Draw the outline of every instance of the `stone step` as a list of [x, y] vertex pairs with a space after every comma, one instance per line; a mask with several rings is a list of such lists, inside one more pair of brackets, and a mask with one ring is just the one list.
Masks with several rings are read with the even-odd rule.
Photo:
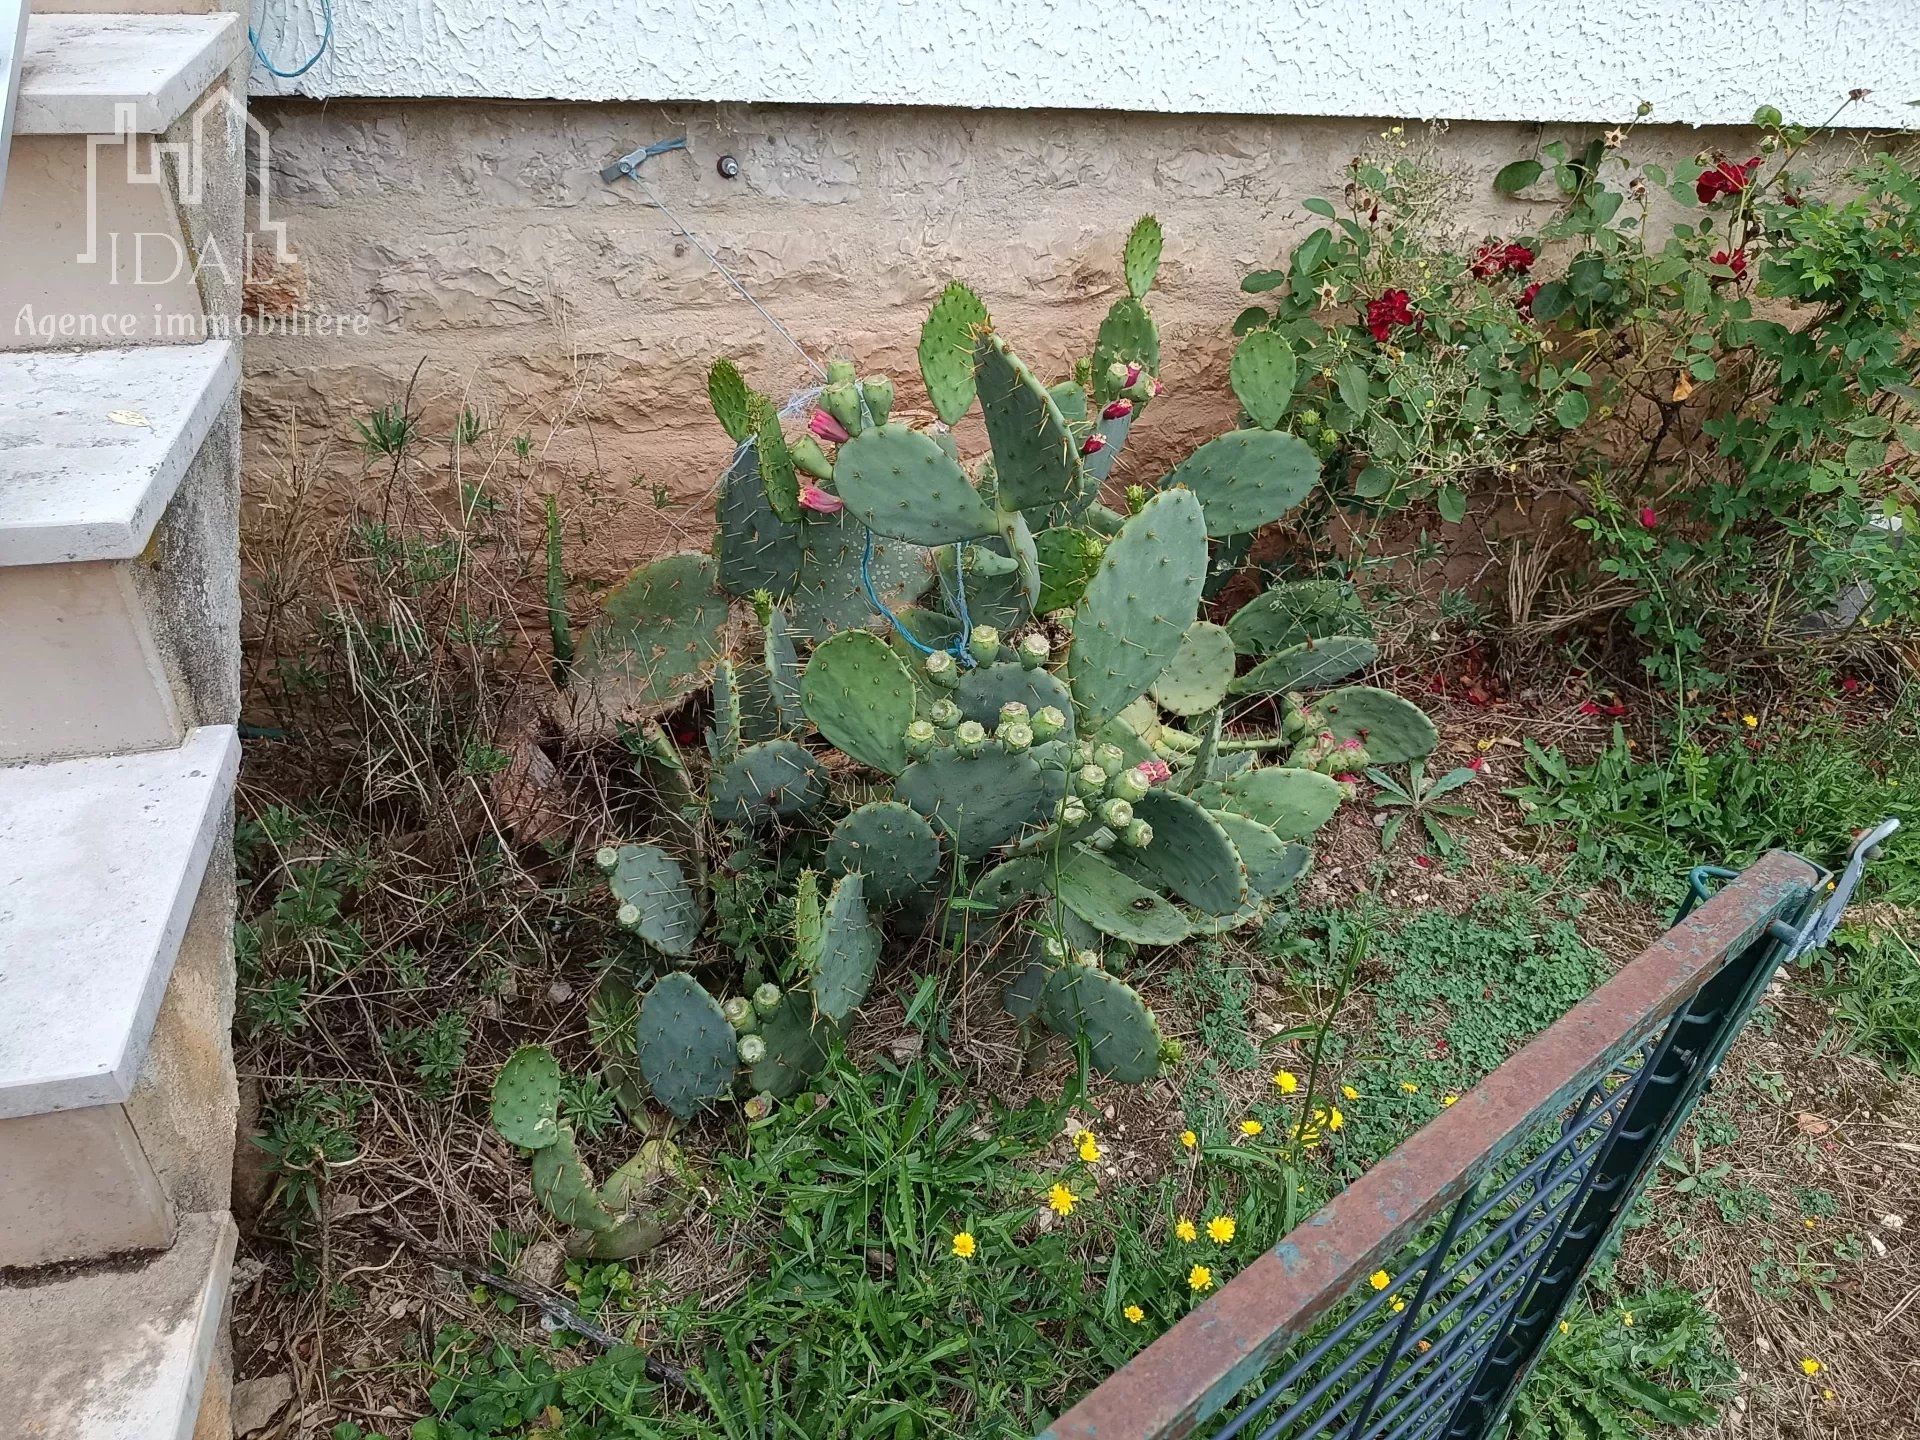
[[208, 860], [226, 817], [240, 757], [237, 733], [230, 725], [194, 729], [179, 747], [129, 755], [20, 765], [0, 770], [0, 1119], [123, 1102], [130, 1097]]
[[15, 135], [67, 135], [162, 134], [186, 114], [246, 48], [245, 22], [236, 14], [151, 15], [147, 14], [29, 14], [14, 122]]
[[229, 1215], [201, 1213], [185, 1217], [171, 1249], [143, 1260], [73, 1268], [0, 1285], [0, 1396], [5, 1396], [6, 1432], [23, 1440], [187, 1440], [193, 1435], [209, 1368], [217, 1350], [237, 1230]]
[[241, 367], [238, 344], [216, 340], [190, 345], [0, 354], [0, 565], [30, 565], [133, 558], [144, 550], [155, 526], [236, 385]]

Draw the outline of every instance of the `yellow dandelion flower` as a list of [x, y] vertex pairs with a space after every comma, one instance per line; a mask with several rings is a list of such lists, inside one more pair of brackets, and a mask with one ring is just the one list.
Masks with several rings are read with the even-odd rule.
[[1273, 1082], [1283, 1094], [1291, 1095], [1297, 1091], [1299, 1082], [1296, 1075], [1292, 1071], [1282, 1070], [1272, 1075]]
[[1459, 1097], [1455, 1094], [1450, 1093], [1442, 1097], [1442, 1102], [1443, 1107], [1450, 1107], [1457, 1103]]
[[1175, 1230], [1176, 1237], [1184, 1243], [1190, 1243], [1196, 1240], [1198, 1232], [1194, 1223], [1189, 1217], [1181, 1216], [1176, 1223]]
[[1561, 1335], [1564, 1336], [1570, 1333], [1570, 1323], [1563, 1320], [1559, 1324], [1558, 1328]]
[[1378, 1270], [1369, 1277], [1369, 1284], [1377, 1291], [1384, 1291], [1391, 1283], [1391, 1276], [1384, 1270]]
[[1081, 1131], [1076, 1140], [1077, 1152], [1082, 1161], [1089, 1164], [1097, 1162], [1101, 1157], [1101, 1152], [1095, 1137], [1091, 1131]]
[[1186, 1149], [1190, 1151], [1197, 1149], [1197, 1136], [1195, 1132], [1189, 1129], [1182, 1132], [1179, 1137], [1179, 1143]]
[[1129, 1304], [1123, 1310], [1123, 1315], [1131, 1324], [1141, 1324], [1146, 1316], [1144, 1310], [1136, 1304]]
[[1742, 715], [1741, 722], [1747, 729], [1754, 729], [1758, 727], [1759, 721], [1757, 716], [1750, 713]]
[[1483, 753], [1491, 750], [1494, 746], [1496, 742], [1495, 737], [1487, 736], [1480, 739], [1477, 743], [1477, 749]]
[[1053, 1212], [1063, 1217], [1069, 1216], [1073, 1211], [1076, 1201], [1075, 1195], [1065, 1184], [1055, 1183], [1048, 1192], [1048, 1205]]
[[972, 1233], [963, 1230], [954, 1234], [951, 1243], [951, 1253], [956, 1257], [964, 1259], [972, 1258], [976, 1254], [977, 1242]]
[[1195, 1292], [1203, 1292], [1212, 1288], [1214, 1283], [1212, 1271], [1209, 1267], [1195, 1264], [1191, 1269], [1187, 1278], [1191, 1290]]
[[1396, 1296], [1392, 1299], [1391, 1306], [1392, 1312], [1397, 1314], [1403, 1312], [1405, 1308], [1405, 1302], [1401, 1297]]
[[1239, 1127], [1242, 1134], [1248, 1137], [1256, 1137], [1264, 1131], [1264, 1125], [1258, 1119], [1246, 1119], [1241, 1121]]
[[1407, 1094], [1417, 1094], [1420, 1088], [1417, 1083], [1409, 1081], [1401, 1081], [1399, 1087], [1401, 1091]]
[[1821, 1394], [1824, 1401], [1832, 1402], [1835, 1398], [1835, 1392], [1830, 1388], [1823, 1388]]
[[1624, 1326], [1631, 1328], [1634, 1323], [1634, 1316], [1632, 1311], [1622, 1311], [1622, 1322]]
[[1803, 1222], [1805, 1228], [1810, 1229], [1816, 1228], [1816, 1221], [1814, 1217], [1806, 1217]]
[[1224, 1244], [1231, 1241], [1234, 1237], [1236, 1229], [1236, 1223], [1232, 1216], [1217, 1216], [1209, 1220], [1207, 1230], [1210, 1239], [1217, 1243]]
[[1333, 1107], [1327, 1121], [1327, 1129], [1331, 1132], [1338, 1132], [1344, 1127], [1345, 1117], [1338, 1107]]
[[1341, 1092], [1343, 1098], [1350, 1102], [1355, 1102], [1360, 1098], [1359, 1093], [1352, 1085], [1342, 1085]]
[[1808, 1376], [1815, 1376], [1825, 1368], [1822, 1362], [1812, 1356], [1802, 1358], [1799, 1363], [1801, 1371]]

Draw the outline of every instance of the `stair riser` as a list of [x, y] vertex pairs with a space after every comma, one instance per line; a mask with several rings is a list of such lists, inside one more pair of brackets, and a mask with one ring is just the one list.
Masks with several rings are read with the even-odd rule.
[[166, 1247], [173, 1238], [172, 1212], [124, 1106], [111, 1105], [0, 1121], [0, 1268], [35, 1266]]

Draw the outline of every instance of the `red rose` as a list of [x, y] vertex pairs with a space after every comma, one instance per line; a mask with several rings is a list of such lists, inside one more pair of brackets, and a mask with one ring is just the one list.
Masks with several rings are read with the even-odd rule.
[[1755, 156], [1744, 165], [1724, 159], [1702, 174], [1696, 183], [1696, 193], [1699, 203], [1708, 204], [1721, 195], [1738, 195], [1747, 188], [1760, 165], [1760, 157]]
[[1601, 715], [1601, 708], [1595, 701], [1589, 700], [1582, 703], [1578, 708], [1578, 713], [1583, 716], [1594, 717]]
[[1504, 248], [1499, 243], [1490, 241], [1479, 247], [1474, 254], [1471, 265], [1471, 272], [1476, 278], [1484, 280], [1497, 276], [1503, 270]]
[[1527, 273], [1535, 262], [1536, 256], [1532, 249], [1522, 244], [1513, 243], [1506, 246], [1503, 255], [1504, 268], [1512, 273], [1521, 274]]
[[1748, 259], [1745, 251], [1742, 247], [1730, 253], [1724, 250], [1717, 251], [1711, 257], [1711, 263], [1728, 267], [1736, 280], [1744, 279], [1747, 271]]
[[1515, 307], [1523, 317], [1532, 318], [1532, 309], [1534, 300], [1543, 287], [1541, 282], [1529, 283], [1515, 302]]
[[1416, 325], [1420, 319], [1413, 309], [1407, 291], [1391, 288], [1367, 304], [1366, 311], [1366, 324], [1376, 342], [1385, 343], [1395, 327]]

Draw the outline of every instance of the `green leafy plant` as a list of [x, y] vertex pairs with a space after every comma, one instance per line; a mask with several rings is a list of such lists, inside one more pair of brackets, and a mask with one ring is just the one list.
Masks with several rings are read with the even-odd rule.
[[1463, 818], [1473, 813], [1471, 805], [1439, 803], [1443, 797], [1469, 784], [1478, 773], [1471, 767], [1458, 767], [1430, 781], [1426, 778], [1424, 760], [1410, 761], [1404, 784], [1382, 769], [1370, 766], [1366, 775], [1379, 788], [1372, 800], [1376, 808], [1393, 810], [1381, 826], [1380, 839], [1382, 852], [1390, 851], [1407, 819], [1417, 818], [1441, 856], [1450, 859], [1459, 848], [1443, 820]]
[[1847, 1049], [1875, 1055], [1891, 1072], [1920, 1073], [1920, 954], [1909, 939], [1895, 930], [1847, 924], [1837, 932], [1830, 947], [1827, 980], [1818, 993], [1833, 1002], [1835, 1018], [1843, 1027], [1842, 1042]]
[[[826, 1061], [834, 1035], [869, 993], [890, 938], [1014, 953], [1007, 1008], [1083, 1047], [1092, 1068], [1131, 1082], [1158, 1074], [1169, 1053], [1150, 1010], [1120, 974], [1130, 951], [1255, 923], [1310, 863], [1309, 838], [1353, 791], [1333, 776], [1426, 755], [1437, 736], [1417, 706], [1364, 684], [1322, 692], [1372, 663], [1377, 652], [1351, 594], [1309, 584], [1274, 588], [1234, 630], [1198, 618], [1208, 566], [1235, 564], [1230, 543], [1291, 512], [1313, 487], [1320, 467], [1304, 442], [1265, 423], [1209, 440], [1152, 487], [1132, 487], [1125, 516], [1097, 500], [1115, 457], [1159, 391], [1160, 339], [1146, 305], [1161, 246], [1151, 219], [1136, 226], [1124, 253], [1127, 294], [1113, 305], [1075, 379], [1045, 385], [1013, 351], [970, 290], [951, 284], [935, 304], [920, 338], [922, 378], [946, 426], [979, 407], [992, 452], [968, 470], [948, 429], [921, 430], [893, 418], [893, 382], [834, 361], [803, 435], [788, 437], [775, 406], [722, 360], [709, 378], [716, 414], [739, 447], [721, 482], [715, 555], [673, 555], [636, 571], [579, 642], [569, 699], [582, 721], [628, 727], [639, 765], [671, 822], [650, 841], [600, 851], [618, 916], [667, 970], [642, 995], [630, 1042], [616, 1056], [676, 1115], [743, 1093], [755, 1115], [804, 1088]], [[1278, 702], [1281, 733], [1224, 736], [1222, 707], [1231, 695]], [[655, 719], [706, 690], [704, 749], [683, 751]], [[1235, 383], [1271, 421], [1290, 381], [1283, 368], [1242, 366]], [[736, 601], [751, 605], [760, 641], [750, 654], [724, 651]], [[713, 989], [690, 971], [731, 967]]]

